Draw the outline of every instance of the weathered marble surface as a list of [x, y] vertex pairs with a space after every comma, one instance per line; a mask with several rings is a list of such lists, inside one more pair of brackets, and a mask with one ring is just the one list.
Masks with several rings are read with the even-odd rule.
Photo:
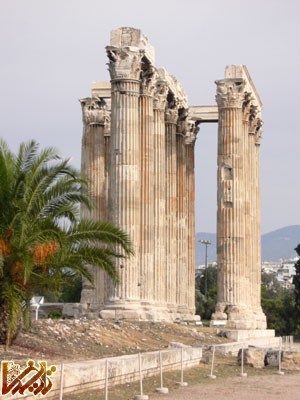
[[[84, 282], [81, 302], [93, 311], [99, 309], [103, 318], [136, 318], [157, 320], [194, 319], [195, 306], [194, 297], [195, 243], [194, 162], [194, 149], [196, 137], [202, 122], [218, 122], [218, 211], [217, 224], [218, 246], [218, 302], [213, 319], [226, 321], [229, 327], [244, 329], [265, 329], [266, 319], [260, 305], [260, 207], [259, 152], [262, 127], [262, 104], [245, 65], [229, 65], [225, 71], [225, 79], [216, 81], [217, 87], [216, 105], [189, 107], [187, 97], [178, 80], [164, 69], [155, 67], [155, 51], [141, 30], [130, 28], [122, 28], [112, 31], [110, 45], [106, 47], [111, 82], [94, 82], [92, 88], [92, 98], [81, 99], [84, 129], [82, 147], [82, 168], [90, 179], [92, 196], [96, 199], [96, 207], [90, 214], [91, 218], [109, 220], [129, 233], [134, 243], [135, 255], [128, 260], [117, 262], [121, 280], [120, 285], [115, 288], [103, 272], [94, 269], [95, 281], [94, 285]], [[87, 210], [82, 209], [82, 214], [87, 216]]]

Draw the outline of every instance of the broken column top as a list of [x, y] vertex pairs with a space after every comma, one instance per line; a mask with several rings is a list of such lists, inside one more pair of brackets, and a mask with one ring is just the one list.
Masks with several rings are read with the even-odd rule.
[[246, 65], [239, 64], [237, 65], [230, 65], [226, 66], [225, 71], [225, 79], [243, 79], [245, 82], [245, 90], [251, 92], [256, 104], [260, 106], [260, 108], [262, 107], [262, 103], [258, 93], [251, 78], [247, 68]]
[[141, 49], [145, 51], [145, 55], [152, 64], [155, 64], [155, 51], [153, 46], [149, 44], [148, 39], [142, 32], [140, 29], [136, 29], [131, 27], [122, 27], [111, 31], [110, 46], [119, 48], [126, 47], [135, 47]]

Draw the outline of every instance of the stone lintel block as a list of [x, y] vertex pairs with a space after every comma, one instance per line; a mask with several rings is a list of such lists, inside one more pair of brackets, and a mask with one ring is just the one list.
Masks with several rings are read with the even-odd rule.
[[219, 320], [214, 319], [210, 321], [210, 326], [213, 327], [222, 327], [220, 326], [225, 327], [227, 324], [227, 320], [224, 319], [220, 320]]
[[250, 329], [230, 330], [226, 329], [224, 332], [227, 338], [231, 339], [235, 341], [240, 341], [248, 339], [257, 338], [271, 338], [275, 337], [275, 330], [271, 329], [262, 329], [264, 330], [256, 329]]
[[119, 48], [124, 47], [135, 47], [141, 49], [145, 51], [145, 55], [148, 59], [154, 66], [155, 62], [155, 51], [152, 45], [149, 44], [148, 39], [142, 32], [140, 29], [136, 29], [131, 27], [122, 27], [111, 31], [110, 44], [111, 46]]
[[255, 330], [257, 326], [256, 321], [252, 319], [229, 319], [227, 323], [227, 327], [230, 329], [243, 330]]
[[217, 105], [212, 105], [210, 106], [193, 106], [189, 107], [189, 116], [192, 120], [197, 121], [201, 123], [206, 122], [218, 122], [218, 109]]
[[111, 84], [110, 82], [100, 81], [95, 81], [93, 82], [92, 83], [92, 88], [91, 93], [92, 91], [92, 97], [99, 97], [105, 99], [109, 111], [111, 108]]
[[100, 313], [101, 318], [106, 319], [121, 319], [134, 320], [138, 320], [143, 319], [141, 311], [137, 310], [119, 310], [115, 309], [117, 310], [102, 310]]
[[200, 317], [196, 315], [188, 314], [181, 315], [181, 314], [170, 312], [171, 310], [159, 308], [154, 306], [150, 309], [149, 307], [140, 307], [138, 308], [134, 307], [118, 308], [116, 307], [112, 309], [103, 309], [100, 313], [100, 317], [104, 319], [128, 319], [135, 320], [152, 321], [179, 322], [185, 321], [186, 323], [191, 322], [195, 323], [195, 322], [200, 320]]

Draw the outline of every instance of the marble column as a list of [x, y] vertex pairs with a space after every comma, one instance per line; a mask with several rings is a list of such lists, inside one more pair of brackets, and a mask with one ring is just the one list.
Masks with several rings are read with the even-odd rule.
[[[82, 108], [83, 121], [84, 127], [82, 141], [82, 155], [81, 166], [82, 170], [89, 182], [89, 190], [92, 206], [91, 210], [87, 209], [83, 204], [81, 207], [81, 218], [88, 218], [97, 221], [107, 221], [107, 181], [106, 177], [107, 161], [106, 155], [108, 150], [107, 136], [110, 129], [110, 115], [104, 100], [98, 97], [86, 98], [80, 100]], [[83, 287], [81, 299], [81, 303], [88, 305], [90, 310], [98, 310], [103, 306], [105, 299], [105, 280], [108, 279], [105, 272], [99, 268], [91, 267], [91, 270], [94, 277], [94, 281], [92, 285], [87, 279], [83, 279]]]
[[249, 289], [246, 293], [247, 295], [247, 302], [249, 309], [252, 313], [252, 318], [256, 328], [262, 329], [266, 329], [266, 319], [261, 307], [261, 244], [260, 221], [260, 167], [259, 148], [262, 122], [260, 116], [260, 107], [255, 103], [255, 99], [250, 91], [246, 91], [244, 95], [243, 110], [243, 122], [245, 146], [244, 150], [245, 156], [245, 188], [246, 210], [245, 217], [246, 241], [246, 284]]
[[188, 129], [185, 138], [186, 166], [186, 186], [187, 200], [186, 204], [187, 210], [186, 212], [187, 216], [187, 233], [186, 248], [185, 250], [187, 254], [187, 283], [188, 287], [187, 294], [187, 303], [190, 315], [195, 313], [195, 170], [194, 172], [195, 164], [195, 147], [196, 135], [198, 131], [198, 127], [196, 127], [194, 121], [188, 120]]
[[111, 308], [124, 307], [129, 303], [131, 308], [139, 305], [140, 293], [140, 263], [139, 258], [140, 252], [141, 216], [140, 206], [141, 182], [141, 158], [140, 153], [141, 143], [139, 119], [139, 103], [141, 62], [143, 51], [135, 47], [120, 47], [107, 46], [107, 52], [109, 59], [109, 70], [111, 77], [112, 92], [111, 135], [110, 177], [109, 188], [109, 205], [108, 213], [111, 221], [128, 233], [134, 245], [135, 255], [124, 261], [115, 260], [120, 269], [120, 283], [111, 296]]
[[[253, 135], [249, 131], [249, 121], [248, 124], [248, 131], [247, 140], [248, 146], [247, 150], [248, 150], [247, 176], [248, 180], [245, 184], [246, 188], [249, 193], [249, 217], [247, 221], [249, 228], [250, 235], [247, 244], [248, 248], [249, 260], [248, 268], [249, 276], [249, 293], [250, 297], [249, 302], [249, 308], [253, 310], [256, 299], [257, 282], [256, 265], [257, 244], [256, 225], [256, 187], [258, 183], [256, 179], [255, 169], [256, 170], [254, 157], [255, 143], [254, 145]], [[249, 110], [248, 121], [252, 119], [252, 107], [250, 103]]]
[[143, 57], [142, 64], [140, 92], [139, 105], [140, 127], [140, 163], [141, 169], [140, 202], [141, 217], [140, 228], [140, 238], [141, 242], [140, 247], [140, 279], [139, 283], [140, 291], [140, 298], [144, 305], [153, 304], [155, 300], [155, 279], [161, 279], [156, 273], [156, 267], [154, 263], [154, 203], [153, 190], [155, 181], [154, 178], [154, 153], [156, 150], [154, 146], [154, 126], [153, 103], [154, 82], [155, 68]]
[[165, 221], [166, 225], [166, 269], [167, 273], [166, 290], [168, 307], [171, 312], [177, 312], [176, 302], [177, 298], [176, 293], [177, 288], [176, 259], [177, 255], [176, 246], [177, 237], [176, 220], [177, 201], [176, 199], [177, 191], [176, 187], [177, 179], [176, 175], [177, 171], [176, 152], [176, 129], [178, 117], [178, 112], [177, 108], [173, 108], [167, 107], [165, 114], [166, 132], [166, 211], [166, 217]]
[[261, 235], [260, 212], [260, 145], [262, 130], [262, 121], [259, 110], [255, 115], [250, 124], [249, 135], [252, 136], [253, 156], [254, 165], [253, 172], [255, 182], [254, 189], [255, 190], [254, 195], [253, 213], [254, 217], [254, 238], [256, 245], [253, 262], [254, 266], [254, 271], [253, 278], [254, 283], [253, 292], [253, 310], [256, 321], [257, 328], [264, 329], [267, 327], [266, 318], [261, 306]]
[[245, 223], [244, 218], [245, 212], [244, 189], [244, 166], [243, 121], [242, 108], [244, 97], [244, 87], [245, 83], [243, 79], [235, 78], [216, 81], [217, 87], [217, 101], [219, 113], [218, 154], [218, 205], [217, 226], [218, 288], [218, 300], [216, 308], [216, 312], [213, 316], [214, 319], [228, 319], [233, 327], [240, 328], [249, 328], [251, 324], [249, 320], [248, 309], [245, 296], [245, 290], [250, 289], [243, 286], [245, 270]]
[[251, 149], [252, 151], [251, 141], [249, 135], [249, 120], [250, 110], [251, 94], [245, 91], [242, 109], [243, 111], [243, 143], [244, 165], [244, 190], [245, 212], [244, 220], [245, 230], [245, 242], [246, 246], [245, 255], [245, 264], [242, 266], [243, 270], [241, 277], [243, 287], [248, 287], [248, 289], [245, 293], [245, 302], [251, 310], [252, 307], [253, 279], [252, 280], [253, 272], [253, 248], [254, 244], [253, 237], [253, 217], [252, 213], [253, 205], [253, 201], [252, 197], [253, 191], [252, 155]]
[[166, 257], [166, 187], [167, 183], [166, 178], [166, 138], [165, 115], [166, 100], [168, 89], [167, 83], [163, 80], [157, 80], [154, 96], [154, 183], [154, 266], [155, 270], [154, 275], [154, 296], [159, 306], [166, 307], [167, 301], [167, 295], [166, 284], [167, 280]]
[[185, 138], [187, 131], [187, 123], [188, 109], [179, 109], [179, 115], [176, 138], [176, 157], [177, 170], [176, 174], [177, 178], [176, 187], [177, 197], [177, 215], [176, 232], [177, 236], [176, 243], [176, 249], [177, 253], [176, 260], [177, 289], [176, 292], [177, 298], [176, 300], [178, 312], [182, 314], [187, 314], [188, 310], [188, 276], [187, 241], [188, 237], [187, 226], [187, 192], [186, 153]]

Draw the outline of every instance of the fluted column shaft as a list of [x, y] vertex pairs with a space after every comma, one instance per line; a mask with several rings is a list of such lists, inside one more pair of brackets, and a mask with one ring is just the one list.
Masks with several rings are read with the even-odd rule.
[[112, 105], [110, 174], [111, 178], [109, 189], [109, 213], [111, 221], [128, 233], [134, 245], [135, 256], [129, 258], [125, 263], [124, 267], [121, 272], [121, 281], [115, 292], [116, 297], [127, 301], [139, 299], [140, 295], [140, 267], [139, 263], [141, 226], [140, 197], [141, 180], [140, 173], [140, 151], [139, 112], [139, 95], [140, 81], [132, 79], [121, 79], [117, 80], [112, 80]]
[[255, 137], [254, 152], [254, 161], [255, 167], [254, 171], [256, 184], [255, 191], [255, 235], [256, 239], [257, 247], [255, 255], [255, 263], [256, 277], [255, 284], [256, 282], [255, 298], [254, 307], [257, 311], [262, 312], [261, 303], [261, 241], [261, 227], [260, 204], [260, 132], [258, 132]]
[[251, 160], [252, 156], [251, 151], [251, 141], [249, 135], [249, 114], [246, 108], [243, 113], [243, 143], [244, 165], [244, 190], [245, 212], [244, 220], [245, 232], [245, 262], [242, 267], [243, 270], [241, 276], [242, 286], [249, 289], [244, 292], [244, 298], [245, 304], [251, 308], [253, 288], [253, 281], [252, 277], [253, 273], [253, 244], [254, 246], [253, 238], [252, 225], [253, 221], [252, 210], [253, 206], [252, 202], [253, 186], [253, 179], [251, 167], [252, 162]]
[[177, 110], [169, 109], [166, 112], [166, 183], [167, 181], [166, 190], [166, 260], [167, 278], [166, 285], [167, 301], [170, 309], [176, 310], [176, 288], [175, 291], [177, 281], [176, 278], [176, 258], [177, 254], [176, 249], [176, 242], [177, 238], [176, 227], [176, 211], [177, 207], [176, 196], [177, 195], [176, 184], [177, 179], [176, 176], [177, 169], [176, 162], [176, 127], [178, 114]]
[[[109, 114], [105, 109], [105, 102], [98, 98], [86, 98], [81, 100], [84, 127], [82, 141], [82, 149], [81, 168], [88, 180], [89, 184], [89, 192], [93, 208], [89, 211], [83, 204], [81, 207], [81, 218], [85, 218], [92, 219], [96, 221], [107, 221], [107, 184], [106, 175], [107, 161], [106, 157], [107, 147], [107, 143], [105, 137], [109, 129], [109, 122], [110, 118]], [[90, 309], [98, 309], [103, 306], [105, 299], [105, 284], [106, 274], [102, 269], [91, 266], [90, 267], [94, 280], [92, 285], [87, 279], [83, 279], [83, 288], [81, 302], [89, 304]]]
[[256, 301], [257, 280], [256, 273], [256, 259], [255, 261], [257, 250], [256, 223], [256, 209], [255, 211], [256, 203], [256, 188], [255, 169], [256, 169], [254, 157], [254, 153], [255, 147], [254, 143], [253, 136], [248, 133], [248, 180], [247, 185], [249, 188], [250, 196], [249, 194], [250, 207], [249, 220], [247, 221], [250, 227], [249, 248], [248, 255], [249, 253], [249, 264], [248, 268], [249, 274], [249, 282], [250, 300], [249, 305], [252, 310]]
[[187, 253], [186, 249], [187, 241], [187, 202], [186, 161], [186, 155], [183, 132], [176, 135], [177, 175], [177, 181], [176, 185], [177, 197], [177, 238], [176, 242], [177, 252], [176, 261], [177, 263], [176, 267], [177, 271], [176, 273], [177, 277], [177, 297], [178, 311], [187, 312], [188, 273], [187, 268]]
[[[240, 283], [240, 267], [243, 263], [244, 253], [243, 254], [244, 246], [243, 206], [241, 199], [243, 189], [242, 184], [241, 145], [241, 109], [235, 108], [229, 108], [221, 110], [221, 121], [219, 131], [219, 143], [224, 144], [219, 147], [218, 162], [218, 186], [219, 190], [218, 197], [218, 230], [220, 233], [218, 237], [218, 269], [223, 272], [223, 282], [221, 290], [223, 293], [223, 301], [227, 304], [240, 304], [241, 300]], [[229, 168], [225, 165], [228, 160], [230, 164]]]
[[153, 102], [153, 97], [146, 93], [141, 93], [140, 98], [140, 144], [141, 166], [141, 184], [140, 188], [141, 218], [141, 239], [140, 260], [141, 276], [140, 280], [141, 300], [148, 302], [153, 302], [155, 298], [154, 296], [155, 290], [155, 280], [159, 278], [156, 271], [154, 261], [154, 198], [153, 194], [154, 180], [154, 151], [156, 151], [154, 144]]
[[256, 326], [263, 329], [266, 328], [266, 317], [263, 312], [261, 306], [261, 239], [260, 216], [260, 144], [262, 124], [261, 115], [261, 109], [254, 101], [249, 104], [249, 145], [250, 149], [249, 153], [250, 159], [249, 168], [251, 171], [251, 203], [250, 207], [251, 213], [252, 250], [251, 281], [251, 306], [256, 322]]
[[218, 284], [218, 302], [216, 310], [219, 317], [226, 318], [225, 311], [227, 312], [229, 306], [245, 306], [244, 288], [241, 280], [244, 268], [245, 259], [244, 255], [245, 249], [245, 234], [244, 217], [245, 213], [244, 190], [243, 128], [242, 113], [243, 89], [244, 85], [242, 80], [233, 80], [229, 79], [216, 82], [218, 86], [217, 93], [217, 100], [219, 111], [218, 154], [218, 204], [217, 227]]
[[166, 141], [165, 136], [166, 132], [165, 127], [165, 120], [164, 103], [155, 102], [154, 109], [154, 193], [154, 264], [155, 268], [154, 285], [154, 291], [158, 304], [166, 305], [167, 301], [167, 297], [166, 284], [167, 280], [166, 257], [166, 213]]
[[195, 180], [194, 171], [195, 157], [194, 153], [195, 149], [195, 136], [193, 135], [188, 139], [186, 139], [186, 177], [187, 185], [186, 183], [187, 203], [187, 239], [186, 243], [187, 261], [187, 283], [188, 287], [187, 294], [187, 303], [190, 313], [194, 314], [195, 312], [195, 241]]

